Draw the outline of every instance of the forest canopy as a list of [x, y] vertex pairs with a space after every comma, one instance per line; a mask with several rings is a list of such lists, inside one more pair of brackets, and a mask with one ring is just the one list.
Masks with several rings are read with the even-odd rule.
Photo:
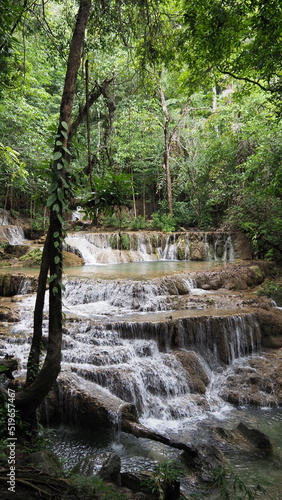
[[[281, 61], [282, 7], [279, 1], [157, 0], [102, 0], [92, 2], [80, 67], [77, 77], [66, 161], [71, 163], [65, 181], [67, 185], [65, 212], [83, 206], [97, 224], [135, 229], [152, 228], [169, 231], [185, 228], [242, 230], [252, 239], [257, 257], [281, 259], [282, 221]], [[75, 0], [0, 0], [0, 112], [1, 126], [0, 149], [1, 206], [16, 216], [20, 215], [31, 218], [33, 229], [43, 229], [52, 201], [52, 163], [69, 48], [79, 3]]]

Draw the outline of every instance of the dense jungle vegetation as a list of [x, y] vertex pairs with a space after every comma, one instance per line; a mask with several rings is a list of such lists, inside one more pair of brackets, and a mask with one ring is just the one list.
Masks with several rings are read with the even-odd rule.
[[[71, 166], [68, 173], [66, 208], [84, 207], [96, 224], [142, 229], [149, 227], [170, 231], [181, 227], [206, 229], [221, 227], [244, 231], [252, 238], [257, 256], [266, 258], [281, 257], [281, 200], [282, 178], [281, 155], [281, 42], [282, 12], [280, 2], [248, 1], [189, 0], [97, 1], [92, 3], [81, 63], [76, 84], [72, 126], [67, 140]], [[0, 146], [1, 206], [15, 215], [24, 215], [31, 218], [34, 229], [45, 227], [48, 208], [52, 203], [52, 199], [47, 202], [51, 176], [52, 151], [56, 134], [70, 41], [79, 2], [75, 0], [56, 1], [46, 0], [1, 0], [0, 56], [1, 60], [0, 87], [0, 111], [1, 129]]]
[[[29, 218], [34, 230], [46, 230], [35, 304], [33, 334], [27, 365], [26, 380], [16, 387], [14, 404], [21, 423], [19, 435], [32, 440], [36, 431], [36, 410], [49, 392], [60, 371], [64, 316], [62, 310], [63, 242], [65, 235], [65, 222], [79, 206], [99, 228], [156, 229], [168, 232], [184, 228], [206, 230], [224, 229], [245, 232], [252, 240], [255, 257], [282, 262], [282, 145], [281, 124], [282, 6], [279, 0], [95, 0], [0, 0], [0, 203], [12, 216]], [[44, 360], [41, 360], [44, 303], [47, 283], [49, 290], [48, 339]], [[1, 398], [7, 399], [7, 388], [0, 386]]]

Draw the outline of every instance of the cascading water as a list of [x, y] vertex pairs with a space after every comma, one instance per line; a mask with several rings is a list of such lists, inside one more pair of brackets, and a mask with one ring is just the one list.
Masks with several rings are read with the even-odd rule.
[[22, 244], [25, 237], [22, 227], [13, 224], [13, 220], [5, 210], [0, 209], [0, 237], [5, 240], [11, 245], [17, 245]]
[[[202, 443], [207, 435], [205, 431], [211, 423], [217, 426], [219, 422], [234, 414], [234, 407], [229, 402], [228, 385], [235, 373], [258, 376], [252, 363], [257, 360], [261, 341], [261, 328], [253, 311], [240, 309], [240, 297], [235, 294], [224, 304], [220, 290], [216, 302], [214, 293], [196, 287], [208, 286], [205, 280], [199, 280], [196, 272], [191, 274], [186, 270], [180, 274], [172, 274], [150, 279], [139, 274], [139, 278], [84, 279], [75, 277], [65, 278], [64, 309], [67, 315], [62, 344], [62, 370], [57, 382], [53, 405], [46, 399], [45, 407], [46, 421], [84, 426], [89, 430], [106, 426], [121, 430], [124, 419], [136, 412], [140, 423], [156, 435], [162, 435], [174, 442], [193, 443], [196, 438]], [[207, 233], [198, 244], [190, 235], [182, 236], [182, 247], [176, 235], [168, 235], [164, 241], [155, 240], [153, 245], [143, 240], [142, 254], [149, 256], [158, 249], [159, 256], [165, 259], [200, 257], [204, 256], [213, 260], [233, 259], [234, 255], [231, 237], [213, 236]], [[22, 321], [14, 325], [6, 341], [5, 353], [19, 357], [23, 376], [29, 351], [34, 302], [34, 296], [20, 299], [23, 317]], [[150, 460], [139, 462], [135, 457], [126, 470], [139, 470], [153, 464]], [[75, 461], [94, 451], [82, 447], [79, 441], [79, 453], [75, 453]], [[100, 236], [100, 248], [102, 252], [108, 249], [108, 237]], [[275, 400], [269, 392], [272, 388], [266, 387], [270, 405], [275, 404]], [[248, 404], [248, 395], [246, 391], [239, 403]], [[122, 444], [116, 444], [116, 450], [122, 454]], [[89, 260], [92, 260], [93, 248], [89, 247]], [[159, 455], [170, 457], [167, 451], [160, 451]], [[152, 453], [152, 442], [148, 440], [147, 446]], [[19, 293], [25, 293], [25, 287], [23, 282]], [[68, 466], [75, 465], [68, 456]], [[82, 240], [82, 254], [84, 249], [86, 239]], [[117, 244], [113, 254], [120, 252]], [[44, 320], [44, 331], [46, 336], [47, 326]], [[140, 447], [142, 438], [137, 440]], [[235, 310], [228, 309], [237, 305]], [[137, 252], [138, 244], [133, 251]], [[72, 446], [71, 455], [75, 452]]]
[[[90, 399], [96, 392], [106, 391], [102, 399], [111, 399], [109, 418], [117, 416], [124, 403], [135, 406], [141, 422], [146, 426], [157, 431], [178, 430], [200, 419], [206, 418], [207, 414], [225, 412], [228, 405], [219, 395], [219, 387], [215, 382], [218, 370], [222, 371], [236, 359], [256, 352], [260, 344], [260, 329], [251, 313], [238, 314], [222, 311], [215, 317], [206, 316], [195, 311], [182, 311], [182, 318], [173, 317], [171, 297], [176, 307], [178, 299], [188, 303], [193, 293], [200, 294], [190, 277], [184, 275], [181, 279], [177, 276], [146, 281], [112, 280], [85, 280], [68, 277], [64, 299], [65, 312], [72, 314], [66, 324], [62, 350], [62, 370], [59, 395], [62, 399], [59, 406], [72, 405], [72, 415], [79, 413], [79, 405], [74, 387], [79, 395], [85, 391]], [[23, 370], [29, 349], [28, 337], [31, 333], [33, 299], [29, 297], [21, 302], [25, 312], [23, 322], [14, 327], [8, 341], [7, 354], [16, 354], [21, 360]], [[71, 398], [65, 395], [64, 377], [68, 376], [71, 387]], [[128, 321], [136, 311], [141, 312], [139, 321]], [[64, 417], [67, 422], [70, 410], [64, 409]], [[127, 320], [123, 319], [127, 311]], [[154, 320], [150, 321], [151, 313]]]
[[10, 245], [18, 245], [23, 243], [24, 239], [25, 238], [23, 229], [21, 227], [13, 225], [6, 225], [2, 227], [0, 227], [0, 237], [5, 240], [7, 240]]
[[159, 233], [99, 233], [69, 234], [65, 241], [65, 249], [77, 254], [84, 260], [85, 264], [99, 264], [129, 262], [160, 260], [188, 260], [200, 261], [211, 260], [230, 261], [235, 259], [235, 253], [231, 235], [228, 233], [214, 233], [192, 232], [190, 233], [173, 233], [166, 235]]

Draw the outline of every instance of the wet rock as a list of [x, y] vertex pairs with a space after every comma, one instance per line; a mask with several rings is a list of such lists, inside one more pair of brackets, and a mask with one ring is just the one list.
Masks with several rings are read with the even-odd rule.
[[204, 242], [200, 241], [192, 241], [190, 245], [190, 260], [195, 261], [204, 261], [206, 258], [206, 248]]
[[1, 305], [0, 308], [0, 321], [14, 322], [18, 322], [20, 319], [19, 313], [12, 308], [7, 306]]
[[254, 357], [245, 362], [245, 366], [237, 367], [234, 368], [230, 367], [229, 372], [226, 376], [221, 391], [221, 395], [223, 399], [234, 405], [239, 405], [246, 404], [256, 406], [276, 406], [282, 404], [282, 376], [281, 372], [282, 354], [282, 349], [277, 350], [272, 350], [269, 352], [265, 352], [258, 357]]
[[0, 274], [0, 296], [7, 297], [24, 293], [31, 293], [35, 291], [37, 286], [37, 278], [33, 276], [27, 276], [23, 274], [17, 273], [19, 274], [10, 274]]
[[148, 495], [141, 491], [142, 490], [144, 489], [144, 481], [148, 481], [152, 476], [151, 472], [147, 471], [133, 471], [131, 472], [122, 472], [121, 475], [121, 485], [127, 488], [136, 493], [138, 493], [138, 498], [136, 495], [135, 498], [143, 499], [147, 499], [152, 497]]
[[186, 351], [174, 351], [174, 354], [181, 363], [183, 367], [189, 375], [191, 379], [191, 392], [195, 392], [197, 393], [204, 394], [206, 390], [206, 386], [207, 386], [209, 382], [209, 378], [204, 368], [197, 355], [194, 351]]
[[72, 470], [72, 473], [81, 475], [86, 477], [94, 475], [99, 477], [104, 480], [114, 482], [112, 483], [120, 484], [120, 476], [121, 460], [119, 456], [115, 453], [111, 452], [104, 452], [93, 456], [95, 455], [90, 455], [81, 460], [78, 464], [76, 464]]
[[250, 428], [246, 425], [244, 423], [240, 423], [237, 427], [237, 430], [253, 445], [260, 450], [268, 454], [272, 454], [273, 450], [273, 448], [268, 436], [259, 430], [258, 429]]
[[[96, 425], [102, 428], [108, 428], [114, 426], [113, 417], [127, 420], [136, 418], [136, 411], [134, 405], [125, 402], [109, 392], [105, 392], [99, 385], [88, 384], [87, 380], [83, 380], [74, 373], [70, 373], [66, 371], [61, 373], [56, 382], [55, 389], [49, 393], [46, 401], [46, 405], [41, 408], [42, 417], [45, 421], [54, 423], [63, 422], [72, 425]], [[92, 388], [95, 387], [95, 392]]]
[[278, 348], [282, 347], [282, 310], [273, 308], [273, 309], [268, 311], [260, 309], [256, 313], [256, 317], [260, 325], [261, 330], [262, 334], [262, 347], [269, 347]]
[[239, 266], [234, 265], [225, 270], [215, 271], [203, 271], [190, 274], [195, 280], [199, 288], [218, 290], [218, 289], [223, 288], [230, 290], [247, 290], [248, 288], [256, 286], [262, 283], [266, 275], [271, 272], [271, 264], [260, 262], [256, 265], [247, 265], [247, 264]]
[[250, 241], [244, 233], [237, 232], [239, 233], [233, 233], [232, 236], [232, 240], [234, 245], [235, 255], [240, 256], [241, 259], [246, 260], [251, 260], [253, 256], [252, 255], [253, 251], [251, 242]]

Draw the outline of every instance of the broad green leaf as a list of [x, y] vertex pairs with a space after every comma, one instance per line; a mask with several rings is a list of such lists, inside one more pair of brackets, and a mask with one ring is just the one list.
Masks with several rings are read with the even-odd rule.
[[64, 145], [63, 147], [64, 151], [68, 153], [69, 154], [71, 154], [70, 150], [66, 147]]
[[57, 199], [57, 194], [55, 193], [53, 193], [48, 197], [47, 202], [47, 207], [50, 207]]
[[68, 126], [66, 122], [64, 121], [61, 122], [62, 127], [66, 129], [67, 130], [68, 130]]
[[55, 180], [50, 186], [49, 191], [51, 193], [53, 192], [57, 189], [58, 185], [58, 184]]
[[55, 161], [62, 157], [62, 153], [60, 151], [56, 151], [53, 156], [53, 160]]
[[62, 189], [60, 188], [58, 188], [57, 191], [57, 195], [59, 200], [63, 203], [64, 201], [64, 194]]
[[69, 162], [64, 158], [62, 158], [62, 162], [65, 168], [67, 168], [69, 166]]

